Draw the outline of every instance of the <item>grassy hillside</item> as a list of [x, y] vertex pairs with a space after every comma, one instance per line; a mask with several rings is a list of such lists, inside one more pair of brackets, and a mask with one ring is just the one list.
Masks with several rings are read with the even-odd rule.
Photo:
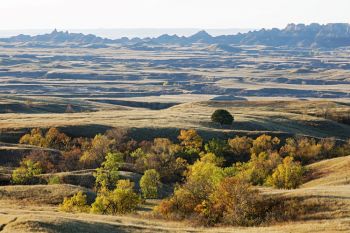
[[318, 176], [311, 176], [310, 180], [299, 189], [293, 190], [279, 190], [268, 188], [262, 189], [265, 194], [272, 195], [282, 195], [295, 198], [302, 202], [314, 207], [308, 210], [300, 221], [261, 227], [230, 227], [204, 228], [192, 226], [190, 222], [174, 222], [154, 219], [146, 213], [154, 203], [150, 202], [136, 214], [125, 216], [108, 216], [88, 214], [72, 214], [57, 212], [57, 207], [47, 204], [53, 204], [52, 199], [57, 203], [66, 195], [82, 189], [75, 186], [65, 185], [39, 186], [8, 186], [0, 189], [1, 198], [0, 203], [2, 207], [0, 213], [0, 228], [5, 232], [100, 232], [195, 232], [290, 232], [350, 232], [350, 184], [342, 182], [349, 173], [341, 172], [347, 168], [350, 160], [350, 156], [314, 163], [308, 167], [313, 174], [318, 174]]
[[[77, 136], [92, 136], [98, 132], [102, 132], [111, 127], [129, 127], [134, 129], [133, 135], [138, 139], [147, 139], [160, 136], [174, 138], [178, 135], [178, 130], [184, 128], [196, 128], [206, 139], [214, 136], [225, 137], [232, 136], [236, 134], [247, 134], [258, 135], [264, 133], [287, 135], [296, 134], [318, 137], [334, 137], [342, 139], [350, 138], [350, 126], [325, 119], [321, 117], [324, 112], [335, 112], [344, 114], [350, 111], [350, 105], [335, 102], [319, 101], [246, 101], [214, 102], [198, 102], [182, 104], [161, 110], [153, 110], [141, 108], [122, 107], [117, 110], [106, 106], [95, 112], [65, 113], [60, 114], [46, 113], [29, 114], [17, 113], [0, 114], [0, 140], [14, 142], [28, 129], [34, 127], [60, 127], [69, 134]], [[222, 128], [209, 120], [211, 115], [217, 108], [224, 108], [230, 111], [234, 116], [235, 120], [232, 126]]]

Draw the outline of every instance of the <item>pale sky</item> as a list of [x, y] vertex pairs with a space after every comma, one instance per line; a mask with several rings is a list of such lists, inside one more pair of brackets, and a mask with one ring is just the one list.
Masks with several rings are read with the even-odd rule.
[[57, 28], [61, 29], [80, 28], [84, 29], [91, 28], [261, 28], [284, 27], [289, 23], [308, 23], [315, 22], [322, 23], [343, 22], [350, 23], [350, 0], [0, 0], [0, 30], [25, 29]]

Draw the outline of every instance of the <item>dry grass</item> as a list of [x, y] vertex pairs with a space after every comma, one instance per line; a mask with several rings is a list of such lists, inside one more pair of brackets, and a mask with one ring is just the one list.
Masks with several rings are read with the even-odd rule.
[[[350, 126], [341, 124], [331, 121], [308, 115], [327, 107], [339, 111], [350, 110], [350, 106], [330, 102], [308, 101], [254, 101], [250, 102], [244, 101], [239, 101], [235, 102], [206, 102], [188, 103], [161, 110], [138, 109], [134, 108], [115, 110], [103, 110], [96, 112], [86, 112], [70, 114], [4, 114], [0, 115], [0, 129], [2, 129], [2, 135], [6, 135], [6, 131], [23, 131], [24, 128], [39, 127], [65, 127], [65, 130], [70, 131], [91, 136], [91, 129], [95, 132], [102, 131], [109, 127], [133, 127], [135, 131], [134, 135], [143, 139], [149, 139], [150, 134], [171, 137], [175, 137], [178, 132], [177, 130], [183, 128], [195, 128], [212, 136], [217, 135], [252, 134], [257, 135], [263, 133], [288, 134], [295, 134], [308, 135], [318, 137], [328, 137], [333, 136], [339, 138], [346, 138], [350, 137]], [[235, 121], [232, 127], [223, 129], [219, 126], [211, 123], [210, 119], [211, 113], [218, 108], [224, 108], [229, 110], [235, 117]], [[69, 128], [75, 128], [81, 126], [82, 130], [69, 130]], [[94, 129], [89, 126], [96, 126]]]
[[[344, 176], [342, 172], [347, 166], [350, 156], [320, 162], [310, 165], [310, 169], [319, 174], [299, 189], [293, 190], [278, 190], [267, 188], [263, 189], [264, 193], [270, 195], [281, 195], [290, 198], [295, 198], [302, 203], [313, 207], [297, 222], [290, 222], [270, 226], [252, 227], [245, 228], [241, 227], [227, 227], [205, 228], [191, 226], [191, 222], [178, 222], [158, 220], [149, 216], [148, 211], [158, 202], [154, 201], [147, 203], [137, 214], [125, 216], [108, 216], [88, 214], [72, 214], [57, 212], [57, 207], [44, 204], [61, 198], [71, 192], [75, 192], [76, 187], [67, 185], [49, 186], [22, 186], [4, 187], [0, 190], [7, 190], [7, 197], [16, 197], [11, 199], [0, 198], [0, 229], [3, 228], [3, 232], [69, 232], [187, 232], [251, 232], [262, 233], [293, 232], [297, 233], [320, 232], [350, 232], [350, 184], [336, 182], [338, 177], [340, 181]], [[320, 173], [324, 169], [328, 172]], [[35, 204], [42, 201], [42, 205]], [[35, 202], [29, 200], [34, 198]], [[25, 202], [18, 200], [26, 200]]]

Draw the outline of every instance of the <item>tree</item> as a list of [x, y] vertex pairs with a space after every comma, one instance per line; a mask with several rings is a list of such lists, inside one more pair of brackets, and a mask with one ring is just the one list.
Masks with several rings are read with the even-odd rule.
[[289, 156], [285, 158], [284, 157], [283, 163], [279, 165], [278, 166], [274, 171], [272, 175], [268, 178], [267, 183], [268, 184], [277, 188], [292, 189], [294, 189], [298, 187], [302, 184], [302, 181], [304, 170], [300, 163], [294, 161], [293, 157]]
[[228, 144], [230, 148], [233, 158], [229, 158], [229, 161], [232, 162], [244, 162], [249, 160], [250, 155], [250, 151], [252, 147], [253, 141], [251, 138], [245, 136], [241, 137], [237, 136], [236, 137], [228, 140]]
[[249, 226], [259, 224], [262, 220], [262, 210], [259, 210], [259, 205], [262, 201], [262, 197], [257, 190], [253, 189], [249, 184], [239, 179], [231, 177], [229, 177], [222, 180], [214, 191], [209, 200], [202, 203], [196, 207], [196, 212], [202, 217], [206, 224], [214, 224], [220, 222], [231, 225]]
[[103, 161], [107, 153], [110, 152], [110, 147], [114, 141], [109, 139], [106, 136], [99, 134], [94, 137], [94, 138], [91, 143], [90, 147], [85, 151], [80, 159], [80, 161], [85, 167], [94, 168], [99, 167]]
[[280, 143], [280, 139], [276, 137], [272, 138], [271, 136], [264, 134], [254, 140], [252, 144], [251, 153], [259, 154], [263, 152], [271, 152], [275, 150], [276, 148]]
[[188, 129], [190, 130], [181, 130], [179, 135], [178, 138], [181, 142], [181, 145], [187, 148], [192, 148], [200, 150], [202, 148], [203, 140], [198, 134], [196, 130], [192, 129]]
[[211, 119], [213, 122], [218, 123], [222, 126], [223, 125], [231, 125], [233, 123], [234, 119], [234, 117], [226, 110], [222, 109], [218, 109], [212, 114]]
[[159, 193], [159, 190], [161, 186], [160, 177], [159, 173], [154, 169], [149, 169], [151, 170], [146, 170], [144, 174], [141, 178], [140, 182], [140, 186], [142, 191], [143, 196], [146, 198], [157, 198]]
[[61, 154], [56, 152], [40, 150], [34, 150], [30, 152], [31, 153], [24, 158], [30, 160], [34, 163], [39, 163], [43, 173], [56, 172], [59, 170], [59, 165], [61, 161], [63, 158]]
[[63, 202], [59, 207], [59, 209], [60, 211], [77, 213], [78, 212], [88, 212], [89, 210], [89, 205], [87, 205], [87, 196], [81, 191], [80, 191], [73, 196], [74, 197], [69, 198], [65, 197]]
[[133, 190], [134, 183], [133, 183], [128, 180], [119, 180], [116, 188], [112, 191], [106, 191], [99, 193], [96, 199], [91, 208], [91, 212], [95, 213], [104, 214], [113, 214], [111, 215], [120, 214], [124, 214], [132, 212], [137, 208], [140, 203], [140, 198]]
[[23, 159], [25, 160], [21, 161], [20, 167], [14, 170], [12, 176], [12, 182], [15, 184], [29, 184], [33, 183], [33, 178], [38, 175], [41, 174], [42, 170], [40, 166], [40, 163], [37, 162], [35, 163], [32, 161], [28, 159]]
[[215, 138], [206, 143], [204, 147], [206, 152], [210, 153], [214, 153], [215, 155], [220, 157], [224, 157], [227, 152], [229, 148], [226, 141]]
[[117, 153], [108, 153], [105, 158], [105, 160], [102, 164], [100, 168], [97, 168], [95, 173], [93, 174], [96, 179], [96, 182], [95, 180], [97, 190], [101, 189], [104, 190], [108, 190], [113, 189], [119, 177], [119, 171], [120, 164], [123, 160], [123, 154], [119, 152]]
[[273, 170], [281, 163], [281, 158], [278, 153], [270, 153], [262, 152], [258, 155], [253, 154], [251, 159], [247, 164], [242, 172], [242, 176], [247, 178], [249, 182], [253, 184], [254, 185], [263, 185], [265, 182], [268, 176], [272, 174]]
[[194, 213], [196, 207], [204, 201], [208, 201], [211, 193], [213, 192], [218, 184], [224, 177], [224, 172], [222, 168], [218, 167], [215, 163], [211, 162], [214, 159], [209, 159], [205, 158], [204, 160], [199, 160], [195, 162], [191, 167], [190, 165], [186, 174], [186, 180], [184, 184], [176, 188], [173, 195], [170, 199], [164, 200], [161, 203], [156, 209], [155, 211], [160, 213], [163, 215], [173, 215], [173, 214], [185, 217]]

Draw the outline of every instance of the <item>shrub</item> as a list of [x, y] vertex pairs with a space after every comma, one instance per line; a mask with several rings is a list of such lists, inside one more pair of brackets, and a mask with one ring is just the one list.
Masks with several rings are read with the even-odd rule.
[[12, 176], [12, 182], [15, 184], [32, 184], [34, 181], [34, 177], [40, 174], [41, 174], [42, 170], [39, 163], [38, 162], [34, 163], [34, 162], [28, 159], [23, 159], [25, 160], [21, 161], [20, 167], [14, 170]]
[[293, 162], [293, 157], [287, 156], [289, 157], [284, 158], [283, 163], [279, 165], [278, 166], [274, 171], [272, 175], [268, 178], [267, 182], [268, 184], [277, 188], [292, 189], [299, 187], [302, 183], [304, 170], [302, 166], [297, 162]]
[[157, 198], [158, 196], [159, 190], [161, 186], [160, 177], [159, 173], [154, 169], [149, 169], [151, 170], [146, 170], [144, 174], [141, 178], [140, 182], [140, 186], [142, 191], [143, 196], [146, 198]]
[[59, 165], [61, 162], [63, 157], [62, 157], [60, 153], [51, 152], [42, 150], [34, 150], [24, 158], [32, 161], [35, 163], [39, 163], [43, 173], [56, 172], [59, 170]]
[[219, 222], [230, 225], [248, 226], [260, 224], [262, 220], [262, 214], [260, 209], [259, 211], [259, 205], [262, 201], [262, 197], [257, 190], [253, 189], [249, 184], [236, 178], [226, 178], [221, 181], [215, 190], [211, 195], [209, 201], [205, 201], [196, 207], [196, 210], [204, 222], [211, 225]]
[[99, 193], [96, 199], [91, 208], [91, 212], [95, 213], [104, 214], [110, 214], [114, 215], [119, 214], [124, 214], [132, 212], [137, 208], [140, 203], [140, 198], [133, 190], [134, 184], [128, 180], [119, 180], [116, 188], [112, 191], [106, 191]]
[[60, 211], [77, 213], [78, 212], [87, 212], [89, 211], [89, 207], [87, 204], [87, 198], [86, 194], [82, 194], [84, 193], [80, 191], [72, 197], [70, 198], [64, 198], [64, 199], [63, 203], [59, 206], [59, 209]]
[[63, 152], [62, 157], [63, 157], [59, 165], [59, 166], [62, 171], [71, 171], [76, 170], [80, 168], [80, 157], [82, 156], [82, 152], [80, 148], [79, 147], [75, 147], [71, 149], [71, 150]]
[[234, 119], [232, 115], [226, 110], [222, 109], [218, 109], [212, 114], [211, 119], [213, 122], [218, 123], [221, 125], [231, 125], [233, 123]]
[[60, 177], [58, 176], [53, 176], [49, 178], [48, 181], [48, 185], [60, 184], [61, 182]]

